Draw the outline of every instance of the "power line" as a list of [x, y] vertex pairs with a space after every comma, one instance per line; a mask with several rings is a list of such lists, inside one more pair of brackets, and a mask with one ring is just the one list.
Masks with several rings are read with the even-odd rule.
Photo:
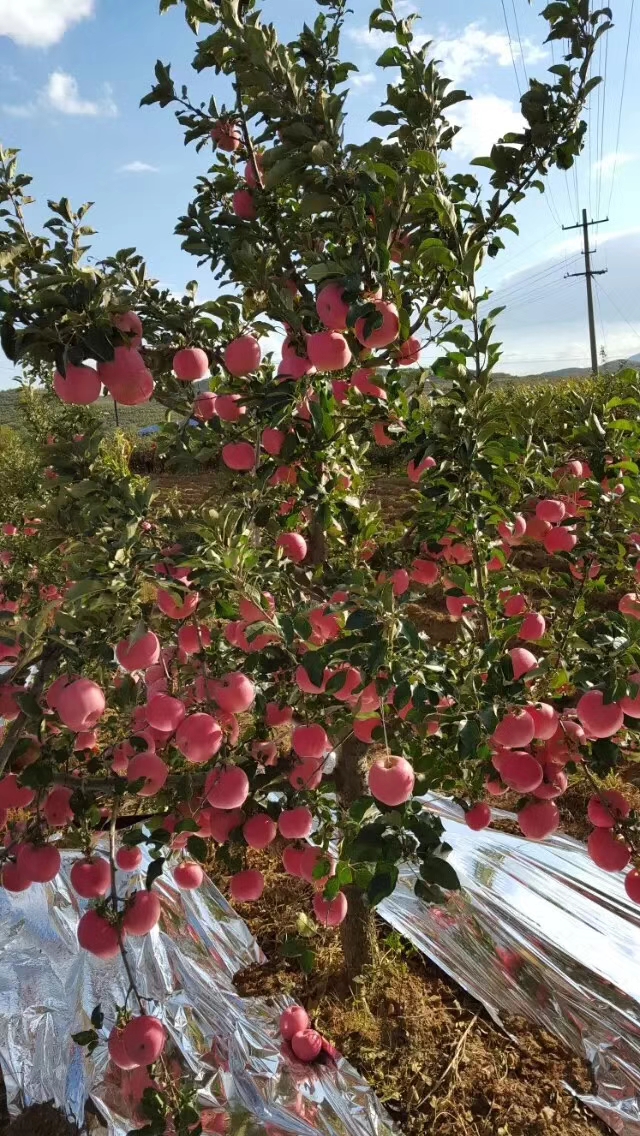
[[614, 164], [612, 173], [610, 193], [607, 212], [610, 212], [614, 189], [617, 168], [619, 147], [621, 134], [622, 117], [625, 94], [631, 36], [634, 14], [635, 4], [635, 0], [631, 0], [629, 19], [629, 23], [625, 53], [619, 110], [618, 117], [615, 149], [614, 156]]
[[515, 2], [515, 0], [511, 0], [515, 24], [516, 31], [519, 47], [523, 71], [527, 85], [528, 86], [529, 81], [523, 48]]
[[505, 4], [505, 0], [501, 0], [501, 4], [503, 13], [504, 21], [508, 39], [511, 58], [517, 84], [519, 96], [521, 97], [522, 93], [519, 76], [515, 59], [512, 40], [507, 15]]
[[599, 288], [633, 333], [636, 338], [640, 341], [640, 330], [633, 326], [618, 306], [610, 294], [605, 289], [599, 281], [595, 281], [598, 288]]

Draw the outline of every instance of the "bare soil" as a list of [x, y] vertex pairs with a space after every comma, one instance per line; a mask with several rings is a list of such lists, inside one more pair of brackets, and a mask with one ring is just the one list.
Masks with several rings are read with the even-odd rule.
[[516, 1045], [495, 1026], [482, 1007], [380, 921], [377, 926], [379, 958], [350, 991], [344, 981], [338, 932], [317, 930], [309, 936], [309, 945], [316, 953], [316, 965], [311, 975], [304, 975], [295, 961], [283, 958], [278, 949], [284, 935], [297, 935], [310, 907], [311, 889], [302, 882], [283, 875], [275, 853], [254, 853], [254, 864], [265, 873], [266, 887], [260, 902], [240, 906], [240, 911], [268, 957], [267, 965], [251, 967], [237, 977], [236, 984], [241, 994], [265, 996], [287, 993], [306, 1006], [315, 1024], [364, 1076], [406, 1136], [595, 1136], [609, 1130], [585, 1111], [563, 1087], [566, 1082], [580, 1092], [590, 1092], [593, 1085], [588, 1067], [553, 1038], [522, 1020], [507, 1023], [518, 1040]]

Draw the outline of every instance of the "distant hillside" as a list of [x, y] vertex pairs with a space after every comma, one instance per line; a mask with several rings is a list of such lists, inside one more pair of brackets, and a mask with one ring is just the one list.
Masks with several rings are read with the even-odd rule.
[[[120, 428], [129, 431], [136, 431], [145, 426], [163, 422], [167, 411], [159, 404], [152, 401], [141, 406], [133, 407], [118, 406], [118, 416]], [[18, 429], [23, 429], [25, 425], [20, 409], [18, 389], [0, 390], [0, 425], [6, 425]], [[108, 397], [99, 400], [94, 406], [103, 416], [107, 429], [115, 429], [116, 425], [113, 401]]]
[[[528, 382], [547, 379], [548, 380], [591, 377], [592, 371], [590, 367], [568, 367], [552, 371], [522, 376], [514, 376], [496, 373], [494, 377], [500, 381], [512, 380], [519, 382]], [[600, 373], [605, 374], [614, 374], [628, 366], [640, 368], [640, 353], [626, 359], [622, 359], [606, 362], [600, 366]]]

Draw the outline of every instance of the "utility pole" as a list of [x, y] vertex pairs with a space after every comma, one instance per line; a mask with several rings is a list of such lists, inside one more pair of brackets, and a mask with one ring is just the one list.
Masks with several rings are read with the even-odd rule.
[[565, 278], [582, 276], [586, 277], [588, 315], [592, 372], [596, 377], [599, 373], [599, 365], [596, 338], [595, 320], [593, 298], [592, 277], [601, 274], [605, 274], [608, 270], [592, 270], [591, 265], [591, 250], [589, 240], [589, 226], [608, 222], [608, 218], [597, 221], [587, 221], [587, 209], [582, 209], [582, 222], [572, 226], [561, 226], [565, 231], [582, 228], [583, 234], [585, 265], [585, 272], [565, 274]]

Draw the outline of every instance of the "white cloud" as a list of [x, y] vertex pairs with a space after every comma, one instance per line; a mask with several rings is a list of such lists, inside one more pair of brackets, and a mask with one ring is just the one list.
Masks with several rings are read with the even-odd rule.
[[6, 104], [2, 105], [1, 110], [5, 114], [15, 118], [26, 118], [33, 117], [35, 114], [37, 109], [36, 104], [31, 103], [29, 104]]
[[510, 101], [495, 95], [488, 94], [479, 96], [471, 101], [457, 105], [450, 115], [451, 120], [462, 129], [453, 142], [453, 151], [464, 159], [488, 155], [492, 147], [500, 137], [509, 132], [520, 132], [525, 124], [523, 118]]
[[135, 160], [120, 167], [118, 172], [123, 173], [155, 173], [159, 172], [158, 168], [152, 165], [139, 160]]
[[43, 93], [44, 101], [54, 110], [62, 114], [68, 115], [97, 117], [102, 116], [112, 117], [117, 114], [117, 108], [113, 100], [110, 87], [105, 85], [104, 96], [101, 101], [90, 101], [80, 97], [77, 80], [71, 75], [61, 71], [54, 71], [50, 76]]
[[[428, 42], [433, 42], [433, 54], [441, 61], [443, 70], [448, 78], [455, 82], [465, 80], [471, 75], [484, 68], [496, 66], [508, 68], [512, 66], [511, 48], [507, 35], [500, 32], [487, 32], [478, 22], [471, 22], [457, 36], [446, 32], [440, 35], [415, 35], [415, 45], [421, 46]], [[391, 35], [375, 30], [371, 31], [365, 26], [356, 26], [348, 30], [349, 37], [359, 45], [380, 52], [395, 40]], [[525, 39], [522, 44], [525, 63], [531, 65], [545, 59], [547, 54], [543, 48]]]
[[49, 47], [60, 41], [68, 29], [75, 24], [91, 16], [95, 8], [95, 0], [0, 0], [0, 36], [7, 36], [20, 45], [30, 47]]
[[371, 30], [366, 25], [358, 25], [347, 29], [347, 35], [352, 41], [361, 46], [377, 51], [381, 51], [395, 41], [389, 34], [375, 29]]
[[601, 171], [604, 175], [608, 175], [612, 174], [614, 170], [638, 160], [639, 154], [622, 151], [615, 152], [615, 151], [604, 155], [602, 159], [594, 163], [593, 167], [596, 172]]
[[362, 88], [376, 84], [376, 75], [371, 72], [360, 72], [358, 73], [353, 73], [350, 78], [352, 86], [356, 88]]
[[[475, 22], [466, 26], [461, 34], [455, 37], [436, 38], [434, 44], [434, 53], [441, 60], [447, 77], [458, 82], [487, 66], [511, 67], [512, 63], [511, 49], [508, 38], [504, 33], [488, 32]], [[527, 40], [523, 40], [523, 56], [527, 64], [534, 64], [546, 58], [546, 53], [543, 49]]]
[[77, 81], [72, 75], [61, 71], [55, 71], [50, 75], [45, 87], [38, 95], [37, 99], [29, 103], [23, 104], [4, 105], [1, 110], [13, 117], [32, 117], [47, 111], [70, 116], [101, 117], [114, 117], [118, 113], [110, 85], [105, 83], [101, 100], [88, 100], [81, 97]]

